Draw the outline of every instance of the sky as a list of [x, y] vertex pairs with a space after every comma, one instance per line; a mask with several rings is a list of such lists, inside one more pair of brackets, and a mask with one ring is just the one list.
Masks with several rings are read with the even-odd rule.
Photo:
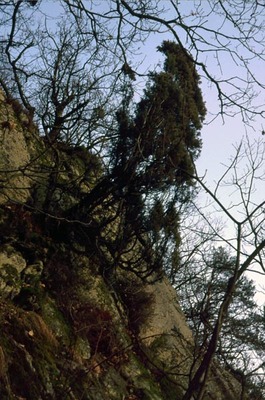
[[[236, 154], [236, 148], [246, 136], [252, 145], [256, 142], [263, 141], [262, 131], [263, 125], [263, 120], [259, 117], [249, 125], [243, 122], [241, 114], [228, 116], [222, 119], [220, 115], [217, 119], [213, 120], [213, 114], [218, 111], [219, 104], [215, 88], [208, 83], [205, 79], [202, 79], [201, 88], [208, 112], [206, 120], [201, 133], [203, 144], [201, 154], [196, 163], [197, 170], [199, 175], [204, 177], [204, 181], [211, 190], [214, 190], [216, 184], [230, 163], [231, 158]], [[161, 44], [162, 40], [172, 39], [171, 35], [166, 32], [165, 33], [150, 37], [143, 47], [143, 52], [145, 55], [145, 60], [142, 69], [154, 66], [158, 62], [160, 54], [156, 51], [157, 46]], [[221, 66], [217, 65], [216, 59], [207, 55], [205, 62], [211, 63], [210, 68], [213, 75], [218, 76], [222, 79], [226, 76], [240, 74], [240, 71], [232, 61], [229, 54], [223, 54], [220, 62]], [[223, 186], [219, 190], [218, 198], [227, 208], [237, 204], [239, 199], [232, 187]], [[265, 276], [258, 273], [249, 273], [248, 276], [256, 282], [258, 293], [257, 291], [256, 300], [261, 306], [265, 304]], [[237, 233], [234, 223], [224, 217], [223, 213], [220, 213], [225, 224], [224, 237], [231, 243], [237, 242], [230, 239], [236, 237]], [[257, 180], [255, 193], [253, 195], [253, 200], [258, 204], [264, 201], [265, 181], [261, 181]], [[252, 70], [256, 78], [262, 77], [264, 70], [259, 60], [252, 59]], [[184, 7], [182, 11], [184, 15], [189, 15], [194, 9], [194, 1], [184, 1], [179, 3]], [[224, 28], [218, 16], [212, 17], [208, 27], [215, 28], [218, 26]], [[261, 91], [255, 99], [256, 106], [264, 105], [265, 93]], [[199, 196], [199, 203], [203, 206], [209, 203], [209, 198], [202, 192]], [[240, 221], [242, 220], [241, 209], [234, 206], [232, 214]], [[243, 156], [239, 169], [239, 173], [246, 171], [246, 158]], [[219, 218], [219, 214], [216, 214], [216, 206], [206, 208], [207, 212]], [[225, 27], [227, 33], [233, 34], [231, 25]], [[265, 174], [265, 160], [260, 166], [260, 170]], [[248, 252], [253, 251], [253, 247], [245, 247]], [[205, 7], [207, 7], [207, 2], [200, 2]], [[183, 36], [183, 44], [186, 40]]]
[[[208, 83], [205, 79], [202, 79], [201, 88], [208, 112], [206, 120], [201, 133], [203, 144], [201, 154], [196, 163], [197, 170], [199, 175], [204, 177], [204, 181], [211, 190], [214, 190], [216, 184], [230, 163], [231, 158], [236, 154], [236, 148], [246, 136], [252, 145], [259, 141], [263, 141], [262, 131], [263, 125], [263, 120], [259, 117], [249, 125], [243, 122], [241, 114], [235, 115], [227, 116], [222, 119], [221, 116], [213, 120], [214, 113], [218, 111], [219, 104], [215, 88]], [[162, 40], [172, 39], [172, 36], [167, 32], [149, 38], [142, 48], [145, 55], [145, 61], [142, 66], [142, 70], [154, 67], [159, 60], [159, 54], [156, 50], [157, 46], [161, 44]], [[239, 73], [228, 54], [222, 55], [221, 66], [217, 65], [216, 61], [213, 56], [208, 62], [213, 75], [218, 76], [222, 79], [228, 75], [232, 76]], [[238, 203], [239, 199], [232, 187], [223, 186], [219, 190], [218, 198], [227, 208]], [[258, 286], [258, 290], [264, 290], [264, 295], [258, 293], [257, 300], [261, 305], [265, 304], [265, 279], [264, 275], [250, 273], [249, 277], [255, 280]], [[264, 181], [256, 181], [256, 190], [253, 196], [253, 200], [258, 204], [264, 201], [264, 193], [265, 185]], [[233, 223], [225, 218], [220, 212], [226, 226], [224, 233], [225, 238], [232, 242], [230, 238], [235, 238], [237, 232]], [[260, 77], [264, 70], [261, 66], [260, 61], [254, 59], [252, 62], [252, 70], [256, 77]], [[194, 1], [183, 2], [183, 13], [187, 15], [194, 9]], [[259, 106], [264, 104], [265, 93], [261, 91], [254, 102]], [[233, 207], [233, 214], [240, 222], [242, 219], [241, 211], [239, 207]], [[217, 15], [214, 19], [211, 15], [210, 27], [220, 26], [220, 19]], [[200, 204], [203, 206], [209, 202], [209, 198], [202, 192], [199, 198]], [[246, 167], [246, 158], [243, 157], [241, 162], [242, 174]], [[265, 159], [264, 163], [260, 166], [260, 170], [265, 174]], [[231, 26], [227, 26], [226, 34], [231, 30], [231, 35], [233, 34]], [[212, 209], [212, 214], [216, 214], [216, 205]], [[207, 2], [202, 2], [201, 3], [207, 7]], [[211, 209], [209, 206], [207, 212], [211, 213]], [[246, 249], [251, 252], [252, 248]], [[183, 36], [183, 41], [185, 44], [185, 39]]]

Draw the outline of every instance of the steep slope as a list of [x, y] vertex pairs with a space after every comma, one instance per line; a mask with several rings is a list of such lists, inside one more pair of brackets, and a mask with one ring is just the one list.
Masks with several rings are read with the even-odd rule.
[[[1, 93], [0, 102], [0, 136], [1, 148], [0, 183], [0, 225], [1, 229], [0, 256], [0, 399], [35, 399], [148, 400], [181, 400], [198, 357], [195, 353], [192, 334], [186, 323], [175, 292], [165, 276], [144, 282], [132, 272], [116, 269], [114, 274], [103, 265], [108, 254], [100, 248], [93, 227], [83, 226], [80, 214], [66, 218], [64, 212], [77, 204], [82, 194], [89, 191], [100, 172], [100, 162], [83, 148], [76, 149], [65, 145], [48, 143], [40, 137], [29, 116], [22, 111], [17, 103], [11, 100], [7, 101]], [[204, 400], [240, 399], [240, 384], [214, 363]], [[115, 223], [106, 230], [106, 235], [115, 234]], [[96, 218], [101, 218], [99, 205]]]

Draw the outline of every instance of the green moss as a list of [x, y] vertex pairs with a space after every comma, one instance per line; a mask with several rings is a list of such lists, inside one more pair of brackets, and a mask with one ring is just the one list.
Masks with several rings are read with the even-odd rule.
[[13, 297], [19, 292], [22, 285], [22, 282], [19, 274], [17, 270], [13, 265], [9, 264], [5, 264], [1, 266], [0, 273], [0, 295], [4, 297]]
[[45, 296], [41, 305], [41, 310], [43, 318], [47, 324], [51, 329], [55, 336], [60, 342], [62, 345], [69, 346], [71, 342], [72, 332], [68, 322], [65, 319], [62, 313], [59, 309], [54, 300], [47, 296]]
[[38, 399], [42, 393], [44, 399], [52, 390], [52, 383], [50, 379], [56, 379], [59, 373], [57, 366], [56, 354], [58, 354], [58, 343], [41, 317], [37, 313], [23, 311], [9, 303], [2, 303], [1, 314], [1, 324], [2, 328], [1, 333], [0, 344], [5, 354], [8, 361], [7, 380], [9, 383], [10, 389], [15, 396], [19, 396], [31, 400]]
[[156, 381], [155, 376], [151, 372], [148, 367], [145, 361], [131, 348], [127, 349], [128, 362], [122, 364], [120, 369], [122, 376], [126, 377], [127, 381], [127, 386], [130, 393], [140, 397], [141, 399], [150, 400], [162, 400], [163, 396], [159, 385]]
[[155, 339], [150, 347], [143, 346], [145, 344], [139, 342], [135, 349], [137, 356], [137, 360], [140, 367], [144, 366], [149, 375], [149, 380], [148, 376], [144, 375], [144, 386], [148, 381], [151, 387], [145, 386], [145, 395], [144, 399], [151, 400], [154, 394], [160, 394], [162, 399], [171, 400], [182, 399], [183, 395], [183, 375], [178, 375], [176, 371], [168, 370], [168, 366], [161, 362], [159, 355], [163, 350], [164, 348], [168, 347], [167, 335], [160, 335]]
[[17, 281], [21, 280], [20, 279], [17, 269], [10, 264], [3, 264], [2, 267], [0, 271], [0, 275], [7, 285], [15, 287], [17, 286]]

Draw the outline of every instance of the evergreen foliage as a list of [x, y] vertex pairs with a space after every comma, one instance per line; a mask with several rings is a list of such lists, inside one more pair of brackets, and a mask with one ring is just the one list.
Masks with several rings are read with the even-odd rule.
[[[216, 354], [220, 362], [240, 379], [243, 388], [250, 385], [259, 386], [259, 375], [260, 371], [255, 371], [255, 369], [263, 358], [265, 333], [262, 313], [254, 299], [256, 291], [254, 283], [247, 276], [242, 276], [237, 282], [232, 302], [227, 313], [219, 339]], [[205, 255], [203, 261], [193, 266], [193, 270], [191, 270], [189, 280], [185, 274], [185, 283], [180, 287], [179, 292], [186, 317], [195, 335], [199, 353], [206, 347], [211, 336], [216, 319], [218, 315], [218, 311], [225, 295], [228, 280], [234, 274], [235, 268], [235, 259], [222, 247], [212, 249], [211, 253]]]
[[164, 71], [150, 73], [148, 82], [142, 98], [136, 106], [134, 114], [131, 114], [132, 92], [129, 80], [125, 89], [125, 94], [122, 106], [117, 113], [118, 135], [111, 152], [112, 166], [112, 178], [125, 205], [125, 232], [131, 231], [138, 239], [144, 235], [145, 251], [148, 245], [158, 264], [162, 265], [164, 257], [168, 260], [168, 253], [179, 244], [178, 221], [177, 205], [187, 201], [192, 192], [193, 160], [199, 155], [201, 147], [200, 130], [206, 111], [199, 86], [199, 77], [195, 69], [193, 60], [183, 48], [172, 42], [166, 41], [157, 49], [165, 55]]
[[[200, 130], [206, 111], [199, 86], [199, 78], [192, 59], [184, 49], [172, 42], [164, 42], [159, 49], [165, 56], [164, 69], [159, 72], [151, 72], [141, 100], [135, 105], [133, 101], [134, 93], [130, 77], [125, 74], [121, 106], [116, 114], [117, 128], [112, 140], [106, 144], [105, 154], [109, 154], [110, 164], [91, 191], [81, 199], [67, 214], [89, 223], [88, 236], [92, 227], [96, 225], [97, 234], [100, 238], [99, 242], [113, 254], [113, 265], [106, 267], [110, 270], [118, 265], [145, 277], [150, 275], [155, 271], [161, 271], [165, 263], [169, 264], [176, 255], [180, 241], [178, 208], [189, 200], [194, 190], [192, 175], [194, 159], [199, 155], [201, 147]], [[103, 230], [117, 218], [119, 218], [119, 226], [116, 239], [112, 236], [110, 242]], [[100, 222], [93, 217], [98, 207], [117, 209], [117, 214], [105, 212]], [[138, 262], [128, 259], [128, 248], [134, 249], [134, 259]], [[136, 258], [135, 252], [139, 252]]]
[[193, 60], [183, 48], [173, 42], [166, 41], [158, 48], [166, 57], [163, 71], [150, 73], [148, 82], [143, 97], [137, 105], [135, 116], [130, 118], [128, 107], [128, 101], [124, 102], [123, 107], [118, 113], [119, 130], [117, 143], [114, 149], [114, 174], [118, 174], [122, 171], [126, 176], [126, 182], [129, 178], [138, 186], [137, 190], [166, 190], [173, 184], [179, 189], [181, 185], [190, 185], [193, 169], [191, 156], [195, 159], [199, 154], [201, 146], [200, 133], [199, 133], [206, 111], [199, 86], [199, 77], [195, 69]]

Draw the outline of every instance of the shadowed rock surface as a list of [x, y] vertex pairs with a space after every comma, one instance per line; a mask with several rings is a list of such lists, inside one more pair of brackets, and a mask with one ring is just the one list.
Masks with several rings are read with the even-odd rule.
[[[65, 211], [73, 208], [82, 196], [90, 190], [100, 173], [100, 163], [82, 148], [76, 149], [61, 144], [56, 147], [42, 139], [28, 116], [20, 110], [16, 102], [8, 101], [0, 93], [0, 184], [0, 224], [1, 230], [0, 253], [0, 395], [1, 399], [46, 399], [181, 400], [196, 362], [193, 338], [179, 305], [176, 293], [165, 276], [153, 282], [152, 275], [146, 283], [131, 272], [115, 269], [115, 274], [108, 274], [102, 263], [108, 256], [108, 249], [100, 250], [92, 227], [83, 227], [80, 215], [71, 215], [71, 220], [65, 217]], [[227, 400], [240, 400], [240, 385], [234, 378], [214, 363], [204, 399]], [[104, 232], [106, 236], [114, 235], [117, 228], [117, 221]], [[50, 186], [54, 179], [56, 162], [56, 185]], [[97, 219], [101, 218], [100, 205], [97, 210]]]

